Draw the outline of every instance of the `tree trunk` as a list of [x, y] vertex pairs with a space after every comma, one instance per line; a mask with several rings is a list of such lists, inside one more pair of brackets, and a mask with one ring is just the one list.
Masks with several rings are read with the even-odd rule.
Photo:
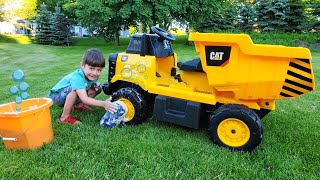
[[[190, 46], [194, 45], [194, 43], [190, 41], [187, 40], [185, 43], [185, 45]], [[188, 25], [187, 24], [186, 31], [188, 38], [190, 34], [190, 30]]]
[[120, 35], [118, 31], [116, 34], [115, 32], [115, 44], [116, 46], [120, 46], [120, 40], [119, 35]]
[[163, 26], [165, 29], [165, 30], [169, 30], [169, 28], [171, 24], [170, 22], [165, 22], [164, 21]]
[[151, 28], [153, 26], [155, 25], [153, 25], [151, 26], [150, 24], [149, 28], [149, 32], [147, 33], [153, 34], [155, 33], [151, 30]]

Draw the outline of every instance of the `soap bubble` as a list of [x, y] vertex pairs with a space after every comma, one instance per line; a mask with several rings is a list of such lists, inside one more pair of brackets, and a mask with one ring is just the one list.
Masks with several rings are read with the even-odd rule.
[[140, 64], [140, 66], [139, 64], [137, 68], [139, 73], [144, 73], [146, 70], [146, 66], [144, 64]]
[[16, 110], [19, 111], [21, 110], [21, 107], [20, 106], [16, 106]]
[[[17, 86], [11, 86], [9, 90], [11, 95], [16, 95], [19, 93], [20, 93], [20, 97], [19, 95], [15, 97], [15, 103], [18, 104], [22, 103], [22, 101], [27, 99], [29, 98], [29, 94], [27, 92], [29, 88], [29, 85], [25, 82], [23, 82], [25, 76], [24, 72], [20, 69], [16, 69], [12, 74], [12, 79], [16, 82], [21, 83]], [[17, 111], [19, 111], [21, 110], [21, 106], [17, 105], [16, 108]]]
[[18, 69], [16, 70], [12, 73], [12, 77], [14, 81], [18, 82], [22, 82], [25, 76], [24, 72], [22, 70]]
[[19, 89], [15, 86], [11, 86], [9, 90], [11, 95], [16, 95], [19, 91]]
[[26, 82], [22, 82], [19, 84], [19, 88], [21, 92], [26, 92], [28, 90], [29, 86]]
[[127, 79], [131, 78], [132, 74], [132, 70], [130, 68], [124, 67], [121, 71], [120, 73], [122, 78]]
[[24, 100], [28, 99], [29, 95], [27, 92], [22, 92], [21, 94], [21, 98]]
[[22, 102], [22, 98], [19, 96], [18, 95], [15, 99], [15, 101], [18, 105], [19, 104]]

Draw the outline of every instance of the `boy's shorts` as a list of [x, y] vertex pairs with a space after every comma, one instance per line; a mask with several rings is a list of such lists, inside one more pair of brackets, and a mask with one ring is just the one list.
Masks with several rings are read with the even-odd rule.
[[[71, 86], [67, 86], [69, 87], [66, 87], [52, 97], [53, 103], [61, 107], [63, 107], [65, 103], [67, 95], [72, 91], [72, 90]], [[94, 83], [90, 88], [90, 89], [94, 89], [96, 91], [96, 95], [97, 94], [101, 93], [102, 89], [100, 84], [98, 83]], [[78, 97], [75, 102], [75, 105], [81, 102], [82, 102], [80, 98]], [[87, 89], [87, 93], [88, 95], [88, 91]]]
[[[71, 86], [67, 86], [69, 87], [66, 87], [60, 91], [60, 92], [56, 94], [52, 97], [53, 103], [59, 106], [59, 107], [63, 107], [65, 103], [67, 95], [72, 91], [72, 90]], [[78, 97], [75, 103], [76, 104], [80, 103], [81, 101], [79, 97]]]

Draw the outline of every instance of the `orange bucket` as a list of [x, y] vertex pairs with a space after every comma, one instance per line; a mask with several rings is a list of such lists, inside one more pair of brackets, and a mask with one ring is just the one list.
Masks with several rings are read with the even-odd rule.
[[[43, 144], [51, 142], [53, 139], [53, 133], [51, 121], [51, 117], [49, 108], [53, 103], [51, 99], [47, 98], [36, 98], [32, 99], [24, 100], [21, 104], [17, 104], [14, 102], [0, 105], [0, 136], [5, 144], [6, 148], [13, 149], [35, 149], [42, 146]], [[15, 110], [17, 105], [21, 107], [20, 111]]]

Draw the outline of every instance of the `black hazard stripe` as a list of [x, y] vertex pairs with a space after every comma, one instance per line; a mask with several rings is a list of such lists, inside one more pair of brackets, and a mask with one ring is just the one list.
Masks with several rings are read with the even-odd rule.
[[[298, 96], [305, 93], [313, 90], [313, 86], [312, 85], [313, 81], [312, 76], [312, 71], [310, 68], [310, 60], [308, 59], [299, 59], [297, 58], [289, 63], [289, 65], [290, 69], [287, 71], [287, 75], [284, 84], [280, 93], [280, 96], [285, 97], [293, 97]], [[305, 72], [304, 74], [300, 74], [301, 72]]]
[[304, 93], [302, 92], [289, 87], [285, 86], [283, 86], [283, 89], [294, 93], [300, 95]]
[[312, 83], [312, 79], [309, 78], [296, 73], [292, 71], [288, 70], [287, 74], [297, 78], [303, 80], [307, 82]]
[[296, 58], [296, 59], [306, 63], [310, 64], [310, 60], [308, 59], [304, 59]]
[[285, 93], [281, 92], [280, 95], [284, 97], [294, 97]]
[[298, 87], [305, 89], [309, 91], [312, 91], [314, 89], [312, 87], [304, 85], [300, 83], [287, 79], [286, 78], [285, 82]]
[[311, 69], [305, 67], [300, 65], [293, 62], [290, 62], [289, 66], [290, 66], [303, 71], [311, 74]]

